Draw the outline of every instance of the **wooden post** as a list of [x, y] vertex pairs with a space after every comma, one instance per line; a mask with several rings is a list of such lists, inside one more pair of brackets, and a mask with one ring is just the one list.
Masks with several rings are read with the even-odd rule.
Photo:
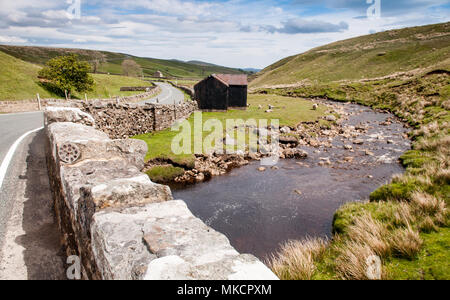
[[65, 96], [66, 102], [68, 100], [67, 91], [66, 89], [65, 91]]
[[177, 119], [176, 115], [176, 111], [177, 105], [176, 106], [176, 101], [174, 98], [174, 118], [175, 122]]
[[38, 108], [40, 112], [42, 108], [41, 107], [41, 103], [39, 93], [37, 93]]
[[88, 102], [87, 94], [85, 92], [85, 101]]

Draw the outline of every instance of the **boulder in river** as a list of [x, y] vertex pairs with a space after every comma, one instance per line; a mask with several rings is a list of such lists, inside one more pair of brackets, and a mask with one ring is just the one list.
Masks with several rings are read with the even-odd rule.
[[334, 122], [338, 119], [333, 115], [329, 115], [328, 116], [327, 115], [325, 119], [327, 119], [325, 120], [332, 122]]
[[279, 138], [279, 142], [282, 144], [294, 144], [296, 147], [299, 143], [298, 139], [294, 136], [280, 136]]

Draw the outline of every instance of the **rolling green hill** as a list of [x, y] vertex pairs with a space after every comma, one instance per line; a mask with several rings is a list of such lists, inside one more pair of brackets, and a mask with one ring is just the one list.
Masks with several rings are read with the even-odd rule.
[[[40, 83], [37, 77], [39, 71], [41, 67], [39, 65], [23, 61], [0, 51], [0, 100], [15, 100], [30, 99], [36, 97], [37, 92], [43, 98], [61, 97], [45, 89]], [[98, 74], [93, 74], [95, 84], [93, 90], [87, 93], [89, 98], [107, 98], [110, 96], [126, 96], [135, 94], [140, 92], [120, 92], [120, 87], [125, 86], [147, 86], [149, 83], [136, 78], [121, 76]], [[84, 98], [84, 94], [80, 95], [75, 94], [74, 97]]]
[[200, 65], [193, 63], [185, 62], [174, 60], [167, 60], [137, 57], [121, 53], [116, 53], [104, 51], [78, 49], [58, 48], [27, 46], [14, 46], [0, 45], [0, 50], [12, 56], [22, 60], [36, 64], [42, 65], [50, 59], [57, 56], [72, 53], [78, 54], [82, 60], [88, 61], [92, 64], [96, 61], [100, 61], [100, 65], [97, 71], [99, 72], [115, 74], [122, 74], [122, 62], [126, 59], [131, 59], [137, 62], [142, 68], [145, 76], [153, 76], [155, 72], [159, 70], [167, 77], [190, 78], [201, 78], [214, 73], [222, 73], [239, 74], [245, 72], [241, 70], [208, 64]]
[[259, 72], [251, 84], [252, 87], [272, 86], [282, 84], [294, 84], [306, 79], [310, 81], [317, 81], [323, 83], [342, 80], [361, 80], [359, 79], [381, 77], [398, 72], [402, 72], [431, 67], [448, 69], [450, 65], [450, 23], [438, 24], [387, 31], [337, 42], [313, 49], [305, 53], [285, 58]]
[[[400, 160], [405, 169], [405, 174], [394, 176], [389, 184], [380, 187], [370, 195], [370, 201], [346, 204], [337, 211], [333, 220], [333, 238], [327, 242], [311, 239], [288, 244], [271, 261], [272, 270], [282, 279], [367, 279], [368, 256], [377, 255], [381, 260], [381, 279], [414, 280], [432, 279], [450, 280], [449, 256], [450, 230], [450, 214], [448, 209], [450, 199], [450, 23], [445, 23], [384, 32], [338, 42], [311, 50], [305, 53], [286, 58], [262, 70], [250, 84], [254, 91], [270, 98], [275, 95], [309, 99], [317, 98], [356, 103], [391, 112], [411, 126], [412, 150], [404, 153]], [[424, 204], [440, 208], [440, 211], [423, 210]]]

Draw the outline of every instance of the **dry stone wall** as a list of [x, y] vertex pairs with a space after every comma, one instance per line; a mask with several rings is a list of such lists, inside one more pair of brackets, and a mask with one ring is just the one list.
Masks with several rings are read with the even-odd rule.
[[176, 105], [145, 104], [115, 103], [110, 103], [95, 101], [91, 103], [83, 103], [82, 110], [93, 116], [95, 120], [97, 128], [103, 131], [111, 138], [125, 138], [149, 132], [163, 130], [169, 128], [178, 120], [185, 119], [189, 117], [194, 111], [198, 109], [196, 102], [191, 101]]
[[[38, 111], [39, 109], [39, 104], [37, 99], [26, 99], [28, 100], [5, 101], [0, 101], [0, 112], [5, 113], [23, 112]], [[102, 99], [96, 101], [106, 102], [112, 102], [116, 103], [118, 101], [122, 103], [134, 103], [142, 101], [146, 99], [150, 98], [160, 91], [160, 87], [154, 87], [151, 91], [135, 95], [122, 97], [116, 97], [113, 99]], [[49, 106], [60, 105], [73, 105], [74, 102], [85, 102], [81, 100], [70, 100], [50, 98], [41, 99], [41, 110]], [[88, 100], [90, 101], [94, 101], [96, 100]]]
[[46, 150], [47, 162], [56, 216], [67, 255], [76, 255], [81, 258], [83, 279], [247, 279], [260, 280], [277, 279], [275, 275], [254, 256], [239, 254], [230, 244], [226, 237], [210, 228], [192, 214], [182, 200], [173, 200], [170, 189], [166, 186], [155, 184], [145, 174], [140, 172], [144, 164], [144, 157], [147, 151], [147, 145], [142, 141], [126, 139], [110, 139], [107, 134], [94, 128], [93, 117], [77, 108], [50, 108], [45, 111], [45, 128], [47, 140]]
[[195, 99], [195, 93], [194, 89], [186, 86], [181, 85], [177, 85], [171, 81], [168, 81], [172, 86], [181, 90], [188, 94], [192, 99]]

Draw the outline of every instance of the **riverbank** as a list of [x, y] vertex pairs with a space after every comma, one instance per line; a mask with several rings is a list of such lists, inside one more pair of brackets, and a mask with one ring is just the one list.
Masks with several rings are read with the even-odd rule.
[[328, 242], [315, 239], [287, 243], [283, 248], [270, 262], [273, 270], [281, 279], [374, 279], [367, 270], [373, 269], [374, 257], [381, 258], [381, 273], [374, 278], [387, 279], [450, 279], [449, 250], [450, 238], [448, 205], [450, 200], [450, 160], [450, 110], [450, 80], [449, 71], [439, 70], [432, 72], [417, 74], [408, 78], [389, 77], [385, 79], [325, 84], [308, 85], [297, 87], [259, 90], [259, 92], [296, 97], [322, 97], [344, 102], [351, 101], [377, 109], [388, 110], [415, 128], [409, 136], [413, 143], [413, 150], [407, 152], [400, 158], [406, 169], [406, 173], [394, 177], [391, 183], [380, 188], [371, 194], [369, 203], [348, 204], [339, 209], [335, 215], [333, 225], [334, 237]]
[[399, 162], [400, 155], [411, 148], [410, 142], [406, 134], [410, 129], [391, 114], [377, 111], [359, 105], [320, 101], [319, 105], [329, 104], [341, 116], [331, 128], [318, 130], [319, 134], [307, 144], [304, 138], [299, 138], [299, 150], [308, 155], [300, 159], [281, 159], [274, 167], [266, 167], [261, 172], [261, 164], [257, 161], [251, 161], [246, 165], [211, 180], [193, 185], [171, 188], [175, 198], [183, 199], [194, 214], [216, 230], [226, 235], [234, 247], [240, 251], [253, 254], [262, 260], [269, 258], [271, 254], [276, 252], [281, 244], [289, 240], [300, 239], [310, 236], [331, 238], [333, 217], [337, 209], [345, 203], [357, 201], [366, 203], [372, 191], [389, 181], [393, 174], [403, 173], [404, 169]]
[[[212, 148], [206, 148], [201, 144], [202, 154], [182, 154], [176, 155], [170, 150], [174, 138], [179, 134], [175, 131], [168, 130], [141, 135], [133, 137], [144, 140], [150, 147], [146, 157], [146, 165], [145, 170], [155, 182], [167, 184], [175, 183], [180, 184], [191, 184], [205, 181], [215, 176], [223, 175], [234, 168], [246, 165], [252, 160], [259, 160], [268, 155], [263, 155], [258, 151], [249, 150], [260, 150], [260, 146], [256, 149], [249, 149], [248, 141], [251, 135], [258, 137], [260, 133], [254, 125], [244, 123], [253, 119], [258, 126], [261, 121], [269, 120], [266, 124], [270, 136], [270, 120], [279, 120], [280, 130], [274, 134], [280, 135], [280, 153], [276, 153], [281, 158], [299, 158], [304, 157], [304, 153], [296, 149], [300, 143], [310, 143], [318, 146], [320, 144], [317, 138], [321, 130], [328, 130], [335, 124], [338, 114], [332, 108], [325, 105], [320, 105], [315, 109], [311, 101], [295, 98], [272, 95], [249, 95], [248, 101], [250, 105], [247, 110], [231, 110], [227, 112], [207, 112], [201, 113], [201, 124], [204, 125], [212, 120], [216, 120], [221, 123], [225, 133], [229, 136], [228, 145], [220, 146]], [[235, 136], [240, 131], [246, 134], [246, 140], [245, 150], [241, 153], [221, 154], [221, 150], [226, 150], [230, 147], [235, 150], [237, 143]], [[227, 128], [227, 120], [241, 120], [243, 124], [233, 125], [232, 128]], [[194, 116], [191, 116], [186, 122], [190, 128], [194, 128]], [[213, 132], [205, 129], [202, 134], [203, 139]], [[193, 153], [195, 145], [194, 132], [191, 136], [193, 142], [190, 146]]]

